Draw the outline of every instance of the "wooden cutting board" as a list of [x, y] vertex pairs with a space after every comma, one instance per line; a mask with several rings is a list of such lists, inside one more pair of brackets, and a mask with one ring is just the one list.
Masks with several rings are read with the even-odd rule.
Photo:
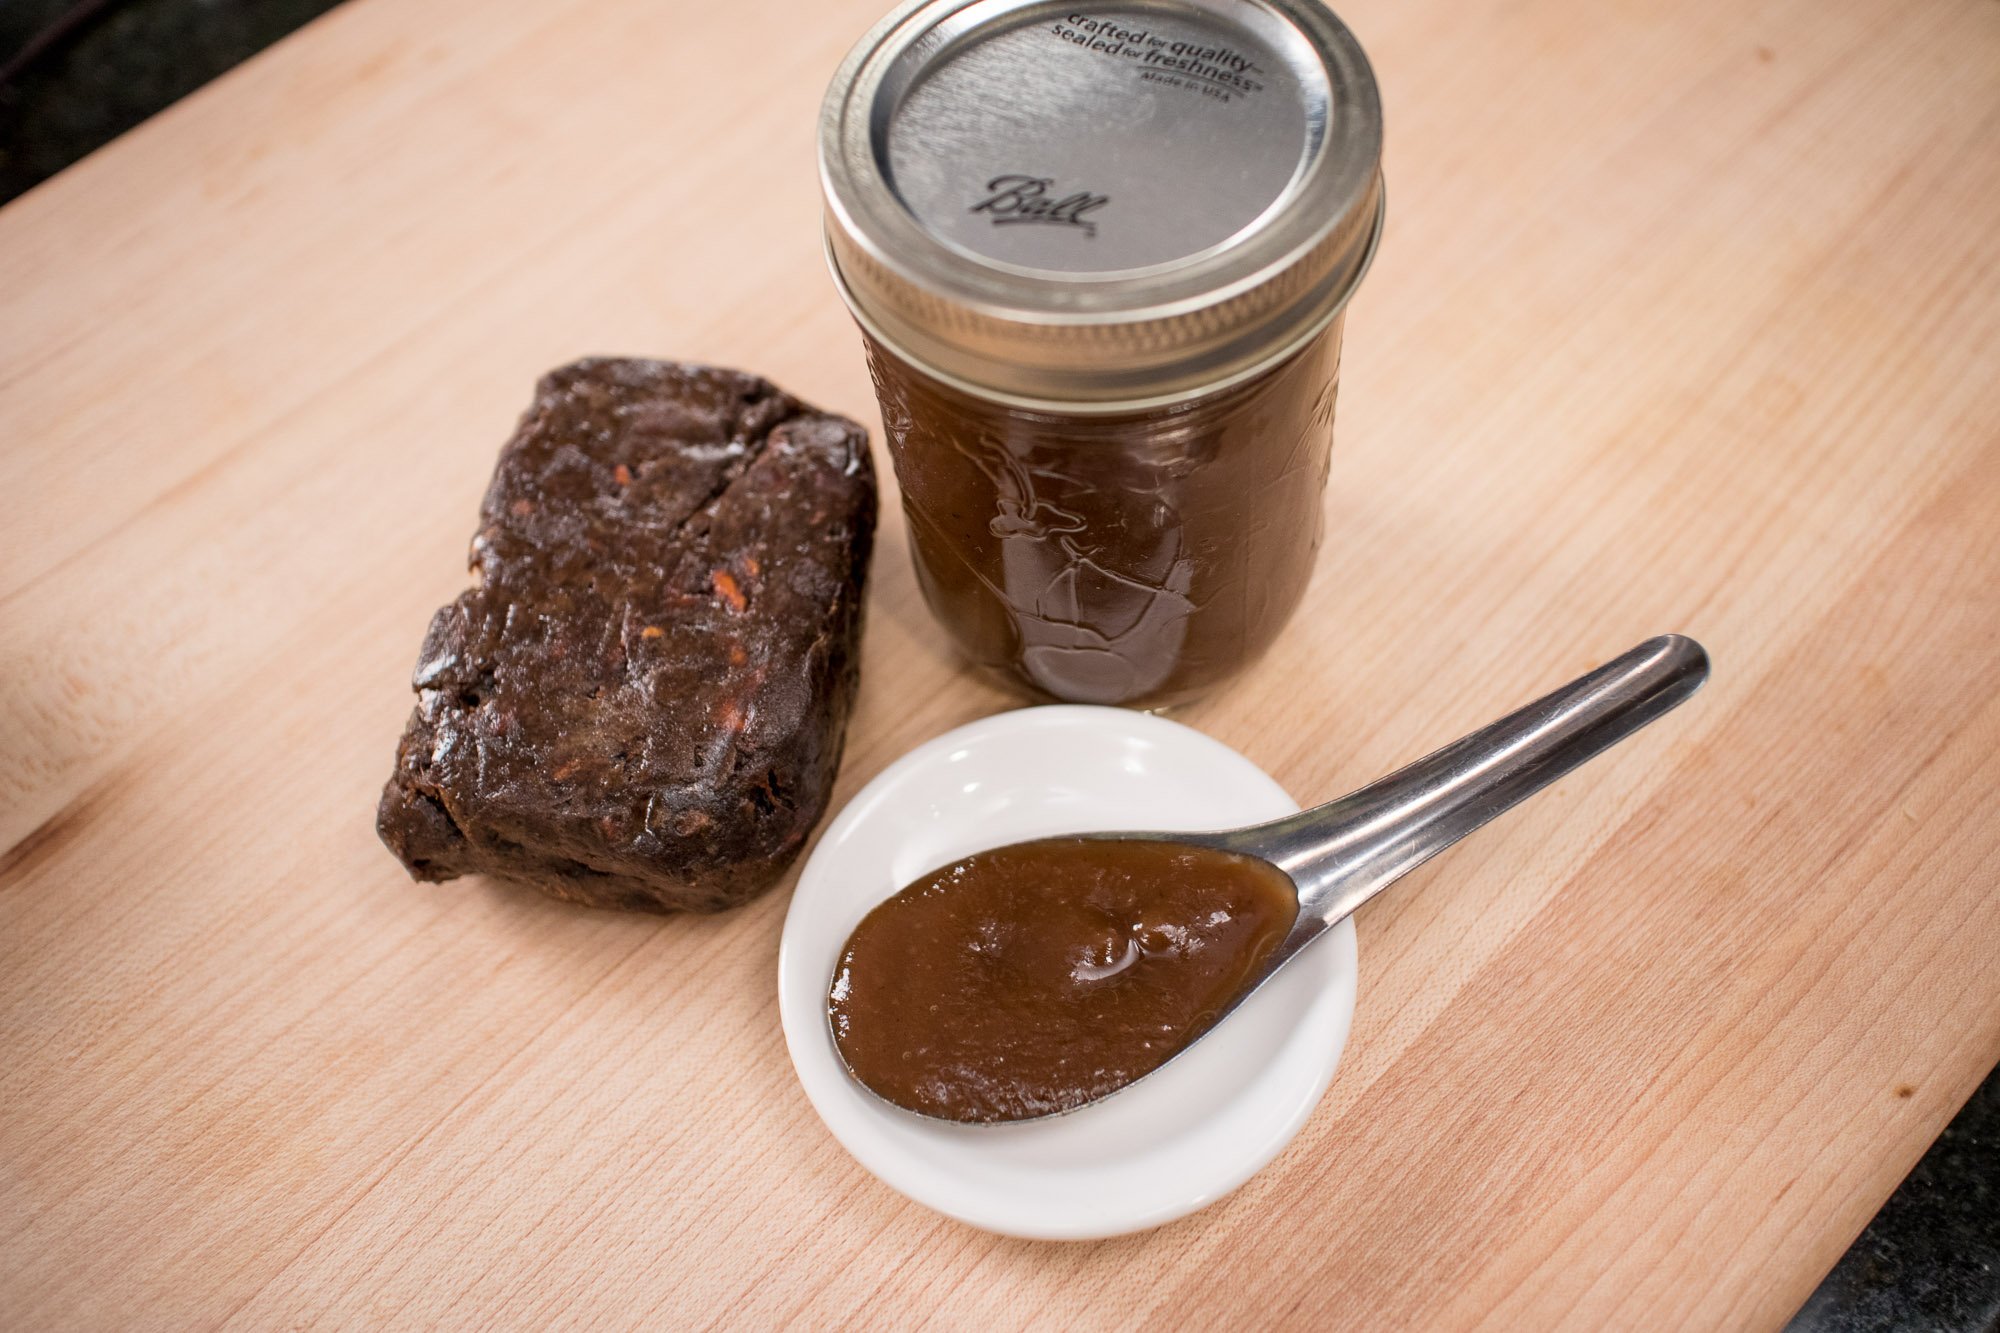
[[[815, 104], [834, 64], [881, 3], [356, 0], [0, 213], [0, 1256], [0, 1323], [10, 1327], [490, 1323], [1391, 1326], [1772, 1327], [1793, 1310], [2000, 1054], [2000, 5], [1876, 0], [1355, 0], [1344, 12], [1378, 63], [1388, 115], [1389, 232], [1351, 317], [1327, 543], [1308, 604], [1268, 662], [1181, 718], [1247, 753], [1308, 801], [1357, 785], [1658, 631], [1705, 640], [1717, 675], [1694, 704], [1421, 872], [1361, 916], [1358, 1023], [1335, 1085], [1297, 1143], [1237, 1195], [1157, 1233], [1075, 1247], [1001, 1240], [926, 1213], [870, 1179], [825, 1134], [794, 1082], [777, 1029], [773, 964], [789, 886], [720, 918], [664, 919], [573, 911], [494, 883], [413, 886], [372, 835], [372, 810], [410, 699], [406, 678], [431, 608], [453, 595], [489, 464], [540, 370], [588, 351], [663, 355], [754, 367], [813, 401], [875, 421], [857, 339], [821, 268], [813, 158]], [[891, 503], [875, 574], [861, 698], [838, 800], [915, 743], [1015, 702], [962, 671], [921, 606]]]

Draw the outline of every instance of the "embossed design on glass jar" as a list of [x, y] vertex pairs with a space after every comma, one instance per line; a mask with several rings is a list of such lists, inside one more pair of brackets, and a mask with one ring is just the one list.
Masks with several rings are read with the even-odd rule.
[[1329, 463], [1339, 341], [1338, 325], [1261, 380], [1175, 409], [1082, 421], [1006, 408], [935, 383], [871, 340], [870, 362], [902, 491], [919, 583], [933, 611], [979, 665], [1050, 697], [1083, 702], [1160, 706], [1193, 698], [1268, 648], [1306, 588], [1323, 523], [1321, 497]]

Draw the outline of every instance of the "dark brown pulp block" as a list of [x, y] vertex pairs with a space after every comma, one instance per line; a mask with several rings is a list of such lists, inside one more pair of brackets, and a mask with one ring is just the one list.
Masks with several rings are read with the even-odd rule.
[[377, 813], [380, 836], [419, 880], [483, 873], [531, 882], [557, 898], [598, 906], [707, 912], [742, 903], [780, 878], [825, 810], [855, 690], [863, 590], [875, 522], [876, 490], [864, 431], [851, 421], [812, 410], [756, 376], [645, 360], [590, 359], [550, 372], [499, 460], [472, 547], [473, 586], [435, 615], [412, 679], [418, 698]]

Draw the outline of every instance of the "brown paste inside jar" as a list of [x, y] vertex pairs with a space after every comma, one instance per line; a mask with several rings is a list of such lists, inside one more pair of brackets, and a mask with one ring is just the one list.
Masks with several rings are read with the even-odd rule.
[[827, 998], [834, 1041], [854, 1077], [880, 1096], [911, 1111], [962, 1122], [1012, 1122], [1069, 1110], [1117, 1090], [1161, 1066], [1225, 1014], [1289, 931], [1298, 912], [1292, 881], [1266, 861], [1180, 843], [1070, 837], [1024, 843], [975, 854], [928, 874], [869, 912], [844, 945]]
[[972, 660], [1043, 695], [1066, 701], [1156, 707], [1192, 699], [1241, 669], [1268, 649], [1304, 594], [1322, 531], [1340, 344], [1339, 320], [1302, 349], [1257, 379], [1184, 403], [1143, 412], [1062, 416], [1004, 406], [940, 383], [870, 338], [869, 359], [908, 520], [917, 575], [931, 608]]

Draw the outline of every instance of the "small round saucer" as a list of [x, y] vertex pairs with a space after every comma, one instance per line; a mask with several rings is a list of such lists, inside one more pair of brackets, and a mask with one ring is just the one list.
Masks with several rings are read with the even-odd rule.
[[1000, 714], [957, 729], [913, 750], [866, 785], [832, 823], [802, 872], [786, 918], [779, 958], [779, 1004], [788, 1048], [808, 1097], [831, 1132], [864, 1167], [909, 1198], [979, 1228], [1031, 1239], [1090, 1239], [1155, 1227], [1201, 1208], [1242, 1184], [1293, 1139], [1329, 1084], [1348, 1032], [1356, 994], [1356, 943], [1352, 922], [1344, 922], [1296, 959], [1185, 1055], [1126, 1091], [1067, 1115], [1013, 1125], [961, 1126], [923, 1118], [880, 1101], [850, 1080], [832, 1043], [824, 1001], [840, 948], [866, 911], [926, 871], [976, 850], [1028, 838], [1083, 831], [1215, 829], [1274, 819], [1299, 808], [1286, 792], [1245, 757], [1188, 727], [1146, 714], [1105, 707], [1047, 706]]

